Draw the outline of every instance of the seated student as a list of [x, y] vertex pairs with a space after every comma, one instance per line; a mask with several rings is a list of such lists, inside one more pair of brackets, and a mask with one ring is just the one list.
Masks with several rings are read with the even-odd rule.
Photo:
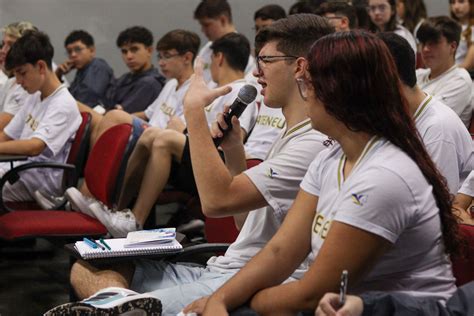
[[256, 33], [258, 33], [260, 29], [273, 23], [273, 22], [286, 17], [286, 13], [284, 9], [280, 5], [274, 4], [271, 4], [263, 6], [254, 13], [254, 28]]
[[[0, 91], [0, 130], [1, 132], [19, 110], [24, 101], [28, 95], [28, 94], [20, 85], [16, 83], [16, 78], [7, 73], [8, 79], [2, 87]], [[0, 51], [0, 58], [4, 61], [12, 45], [27, 31], [36, 30], [36, 28], [30, 22], [24, 21], [9, 24], [2, 29], [3, 33], [3, 43], [2, 48]]]
[[106, 61], [100, 58], [95, 57], [96, 52], [93, 37], [87, 32], [83, 30], [74, 30], [66, 37], [64, 45], [69, 58], [55, 70], [58, 78], [60, 78], [74, 69], [78, 69], [73, 81], [69, 87], [69, 91], [76, 100], [85, 104], [92, 108], [102, 103], [107, 89], [113, 78], [113, 71]]
[[[128, 232], [136, 230], [143, 226], [152, 208], [165, 185], [169, 182], [179, 189], [191, 193], [196, 193], [196, 189], [190, 160], [188, 138], [180, 131], [151, 127], [145, 130], [132, 154], [128, 163], [122, 191], [118, 203], [117, 210], [124, 210], [120, 212], [108, 209], [105, 205], [94, 200], [89, 202], [73, 189], [68, 192], [72, 204], [77, 205], [81, 211], [91, 214], [102, 222], [114, 237], [126, 236]], [[212, 77], [219, 87], [228, 86], [232, 87], [232, 93], [217, 100], [205, 108], [206, 117], [209, 124], [215, 120], [217, 114], [224, 110], [224, 106], [232, 103], [241, 89], [246, 83], [243, 77], [250, 49], [249, 43], [245, 36], [235, 33], [230, 33], [213, 42], [211, 48], [213, 52], [211, 67]], [[248, 133], [254, 121], [256, 108], [252, 102], [241, 116], [243, 132]], [[127, 207], [138, 192], [138, 196], [131, 210]]]
[[335, 28], [336, 32], [343, 31], [347, 31], [358, 28], [358, 24], [356, 10], [352, 5], [346, 2], [340, 1], [335, 2], [325, 2], [319, 7], [318, 14], [327, 18], [330, 22]]
[[[234, 160], [227, 160], [225, 166], [216, 150], [208, 130], [203, 106], [229, 90], [225, 87], [220, 88], [208, 98], [194, 106], [190, 103], [199, 100], [206, 85], [202, 78], [202, 68], [198, 67], [185, 100], [185, 115], [189, 132], [192, 163], [204, 212], [211, 217], [237, 215], [246, 219], [238, 238], [230, 247], [224, 256], [214, 257], [209, 260], [206, 268], [146, 260], [138, 260], [118, 270], [97, 270], [84, 261], [78, 261], [71, 269], [71, 282], [78, 296], [84, 298], [107, 286], [128, 287], [139, 292], [154, 291], [149, 294], [161, 300], [163, 307], [162, 315], [176, 315], [185, 305], [202, 296], [211, 294], [250, 260], [265, 244], [277, 230], [295, 196], [300, 182], [310, 162], [324, 147], [325, 136], [311, 129], [305, 110], [306, 101], [299, 95], [297, 82], [303, 75], [307, 63], [303, 57], [315, 39], [334, 31], [326, 20], [316, 15], [297, 15], [277, 21], [256, 36], [256, 45], [259, 49], [260, 65], [257, 75], [263, 90], [265, 104], [274, 107], [282, 107], [287, 121], [287, 125], [266, 160], [257, 166], [245, 171], [245, 160], [238, 130], [233, 129], [221, 145], [227, 157], [234, 157]], [[76, 303], [56, 307], [51, 313], [72, 310]], [[304, 265], [293, 274], [293, 278], [299, 278], [305, 269]], [[284, 59], [285, 55], [300, 56], [292, 59]], [[229, 169], [234, 169], [235, 174], [230, 174]], [[238, 124], [238, 119], [232, 122]], [[269, 56], [283, 56], [278, 58]]]
[[[202, 0], [194, 11], [194, 19], [198, 20], [198, 21], [201, 26], [201, 30], [209, 41], [201, 49], [198, 55], [203, 61], [204, 65], [204, 77], [207, 83], [212, 81], [210, 68], [212, 52], [211, 48], [212, 42], [227, 34], [237, 32], [233, 23], [231, 9], [227, 0]], [[248, 61], [246, 65], [245, 72], [247, 74], [251, 73], [254, 67], [255, 61], [249, 52]]]
[[[457, 223], [450, 209], [450, 195], [416, 131], [414, 123], [405, 108], [403, 93], [399, 88], [397, 71], [386, 45], [371, 33], [352, 31], [326, 36], [315, 42], [308, 55], [310, 77], [301, 92], [308, 99], [307, 112], [313, 126], [338, 142], [334, 147], [319, 154], [310, 166], [301, 185], [301, 189], [281, 227], [261, 252], [255, 255], [238, 273], [211, 296], [186, 308], [185, 312], [196, 311], [208, 315], [222, 314], [247, 302], [260, 315], [290, 315], [302, 310], [314, 310], [325, 292], [338, 290], [341, 271], [348, 270], [351, 280], [351, 290], [354, 294], [370, 291], [396, 291], [420, 297], [435, 297], [445, 300], [455, 292], [455, 287], [448, 254], [457, 252], [460, 241], [456, 231]], [[313, 263], [301, 280], [282, 283], [306, 257]]]
[[380, 32], [393, 32], [405, 38], [410, 44], [410, 45], [415, 53], [417, 50], [416, 43], [415, 39], [410, 31], [401, 25], [397, 19], [396, 5], [397, 1], [395, 0], [368, 0], [367, 11], [370, 19], [369, 22], [369, 30], [375, 33]]
[[123, 60], [130, 72], [123, 75], [115, 81], [107, 91], [104, 101], [105, 108], [108, 110], [118, 108], [130, 113], [142, 111], [156, 99], [165, 83], [165, 79], [152, 64], [153, 40], [153, 35], [146, 27], [135, 26], [126, 29], [120, 33], [115, 44], [120, 48]]
[[[52, 59], [54, 51], [47, 35], [36, 31], [28, 31], [13, 45], [6, 57], [5, 68], [15, 75], [16, 80], [29, 95], [20, 109], [11, 121], [0, 134], [0, 153], [7, 154], [18, 154], [31, 156], [27, 161], [65, 162], [69, 151], [72, 139], [81, 122], [81, 118], [75, 101], [65, 86], [61, 84], [52, 69]], [[39, 189], [52, 195], [58, 194], [61, 187], [62, 170], [38, 169], [24, 172], [16, 183], [12, 185], [7, 185], [3, 192], [4, 199], [8, 201], [17, 201], [32, 200], [33, 192]], [[0, 164], [0, 173], [3, 174], [10, 169], [9, 164]]]
[[184, 96], [189, 86], [189, 79], [193, 73], [193, 63], [199, 49], [200, 40], [197, 34], [193, 32], [177, 29], [169, 32], [159, 39], [156, 46], [156, 50], [158, 54], [158, 63], [161, 72], [168, 80], [157, 98], [143, 111], [130, 114], [120, 110], [111, 110], [104, 115], [97, 128], [97, 132], [92, 137], [92, 144], [108, 129], [115, 125], [125, 123], [132, 124], [138, 128], [146, 122], [145, 126], [149, 126], [158, 127], [162, 129], [169, 128], [175, 129], [182, 132], [184, 129], [184, 121], [182, 104]]
[[417, 129], [431, 158], [447, 181], [448, 187], [452, 194], [456, 194], [461, 185], [474, 167], [474, 156], [471, 136], [456, 113], [439, 100], [423, 92], [416, 83], [415, 57], [409, 44], [405, 39], [394, 33], [378, 33], [377, 36], [382, 39], [389, 49], [395, 62], [402, 84], [402, 89], [407, 100], [409, 112], [414, 118]]
[[423, 60], [428, 69], [417, 69], [417, 82], [422, 90], [438, 98], [449, 107], [453, 109], [467, 127], [469, 126], [472, 113], [472, 108], [471, 104], [473, 96], [472, 89], [472, 81], [468, 72], [463, 68], [458, 67], [455, 63], [455, 54], [460, 39], [461, 29], [460, 25], [449, 17], [442, 16], [428, 18], [420, 27], [417, 33], [417, 38], [421, 45], [421, 52]]
[[[185, 94], [189, 86], [189, 79], [193, 73], [193, 62], [199, 48], [200, 41], [198, 35], [192, 32], [181, 30], [173, 30], [164, 35], [157, 43], [156, 47], [158, 54], [160, 70], [169, 80], [164, 87], [155, 101], [143, 112], [138, 112], [131, 114], [121, 110], [112, 110], [108, 112], [103, 116], [84, 105], [80, 106], [80, 112], [90, 112], [93, 117], [90, 145], [91, 149], [98, 139], [105, 131], [113, 126], [124, 123], [133, 124], [137, 130], [137, 133], [141, 133], [144, 127], [149, 126], [159, 127], [163, 129], [168, 128], [180, 129], [180, 133], [184, 129], [182, 120], [183, 116], [182, 102]], [[49, 198], [46, 195], [37, 193], [35, 196], [38, 204], [45, 209], [49, 209], [53, 207], [55, 202], [55, 197]], [[69, 188], [65, 193], [65, 197], [75, 200], [73, 195], [78, 195], [77, 189]], [[73, 204], [73, 210], [85, 209], [89, 205]], [[86, 183], [83, 183], [81, 190], [86, 196], [90, 196]]]

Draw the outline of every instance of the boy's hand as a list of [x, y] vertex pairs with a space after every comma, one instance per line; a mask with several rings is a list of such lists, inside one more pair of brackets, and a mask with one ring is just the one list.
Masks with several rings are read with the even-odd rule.
[[[237, 117], [232, 117], [232, 128], [226, 136], [220, 145], [224, 151], [238, 144], [240, 145], [242, 142], [241, 130], [240, 123]], [[217, 114], [216, 121], [212, 123], [210, 132], [213, 138], [219, 138], [223, 136], [222, 130], [226, 130], [230, 127], [226, 123], [224, 119], [224, 113], [227, 113], [229, 109], [229, 106], [225, 106], [223, 113]]]
[[60, 64], [56, 70], [56, 74], [58, 78], [60, 78], [64, 75], [68, 73], [73, 69], [75, 68], [74, 65], [74, 63], [70, 60], [66, 60], [64, 63]]
[[169, 129], [171, 129], [181, 133], [186, 129], [186, 125], [184, 123], [178, 116], [174, 115], [172, 115], [169, 120], [166, 128]]
[[229, 93], [231, 91], [231, 87], [227, 86], [214, 89], [209, 89], [203, 77], [203, 63], [201, 59], [197, 58], [194, 70], [196, 71], [192, 76], [190, 86], [184, 98], [184, 111], [190, 111], [198, 109], [203, 110], [206, 106], [210, 104], [219, 97]]
[[339, 295], [335, 293], [326, 293], [320, 301], [317, 308], [315, 312], [315, 316], [357, 316], [362, 315], [363, 309], [363, 302], [361, 298], [357, 296], [349, 295], [346, 298], [346, 303], [341, 308], [339, 305]]

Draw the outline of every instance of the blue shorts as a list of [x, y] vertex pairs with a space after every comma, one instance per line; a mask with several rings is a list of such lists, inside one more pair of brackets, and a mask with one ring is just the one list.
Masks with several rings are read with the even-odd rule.
[[140, 136], [146, 128], [150, 127], [150, 124], [147, 122], [133, 115], [132, 116], [133, 135], [135, 137], [140, 137]]
[[209, 268], [183, 263], [173, 264], [168, 262], [140, 259], [135, 262], [135, 271], [130, 288], [136, 292], [143, 293], [147, 292], [151, 295], [161, 300], [163, 308], [162, 315], [176, 315], [186, 306], [199, 298], [210, 295], [214, 292], [233, 276], [237, 270], [231, 270], [227, 273], [210, 272]]

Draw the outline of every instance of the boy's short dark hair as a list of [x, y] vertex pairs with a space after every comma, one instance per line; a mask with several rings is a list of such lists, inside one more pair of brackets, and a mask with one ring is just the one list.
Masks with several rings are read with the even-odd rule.
[[196, 56], [198, 52], [200, 44], [200, 38], [196, 33], [189, 31], [179, 29], [173, 30], [167, 33], [157, 41], [156, 50], [167, 50], [176, 49], [180, 55], [190, 51], [193, 55], [193, 61]]
[[286, 13], [284, 9], [279, 5], [274, 4], [270, 4], [262, 7], [254, 13], [254, 19], [255, 21], [258, 17], [259, 18], [263, 20], [268, 20], [270, 19], [275, 21], [286, 17]]
[[229, 33], [220, 38], [212, 43], [211, 48], [214, 54], [221, 52], [231, 68], [241, 71], [245, 71], [248, 61], [250, 53], [250, 44], [248, 40], [244, 35], [236, 33]]
[[415, 53], [406, 39], [392, 32], [382, 32], [376, 34], [386, 45], [390, 51], [393, 58], [397, 67], [398, 73], [401, 80], [404, 84], [412, 88], [416, 85], [417, 81], [416, 74], [416, 62]]
[[329, 1], [322, 4], [321, 5], [318, 10], [318, 14], [322, 16], [328, 13], [336, 14], [334, 15], [338, 16], [342, 16], [346, 17], [349, 21], [349, 26], [351, 30], [357, 28], [358, 24], [356, 10], [352, 5], [344, 1], [338, 1]]
[[134, 26], [126, 29], [120, 33], [117, 39], [116, 44], [119, 48], [126, 44], [139, 43], [143, 44], [147, 47], [153, 46], [153, 35], [151, 31], [144, 27], [140, 26]]
[[227, 0], [202, 0], [197, 7], [194, 12], [194, 19], [198, 20], [205, 18], [210, 18], [215, 19], [222, 15], [228, 17], [229, 21], [232, 22], [232, 17], [231, 8]]
[[456, 42], [457, 46], [459, 45], [462, 28], [455, 20], [446, 16], [438, 16], [436, 17], [431, 17], [424, 21], [419, 28], [417, 32], [417, 38], [422, 44], [428, 42], [438, 42], [443, 35], [449, 43]]
[[52, 67], [52, 60], [54, 53], [54, 49], [47, 34], [39, 31], [27, 31], [15, 42], [6, 56], [5, 65], [6, 70], [11, 71], [15, 68], [27, 64], [35, 65], [39, 60], [43, 60], [51, 71]]
[[278, 50], [286, 55], [302, 57], [306, 57], [312, 44], [321, 37], [334, 32], [334, 27], [330, 25], [326, 18], [313, 14], [297, 14], [286, 17], [288, 18], [278, 20], [261, 30], [255, 37], [255, 46], [257, 54], [264, 45], [271, 41], [276, 41]]
[[87, 32], [83, 30], [73, 30], [66, 38], [64, 44], [65, 47], [70, 44], [79, 41], [81, 42], [88, 47], [90, 47], [94, 46], [94, 40], [92, 36]]

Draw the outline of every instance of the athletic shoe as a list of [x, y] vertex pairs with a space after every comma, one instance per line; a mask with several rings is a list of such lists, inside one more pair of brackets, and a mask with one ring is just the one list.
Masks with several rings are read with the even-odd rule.
[[119, 211], [109, 209], [106, 205], [101, 202], [96, 200], [95, 202], [89, 205], [90, 208], [94, 215], [107, 229], [112, 236], [116, 238], [122, 237], [126, 237], [129, 232], [136, 231], [141, 229], [140, 225], [137, 223], [134, 215], [130, 209], [126, 209]]
[[47, 210], [48, 209], [52, 209], [54, 208], [64, 200], [64, 198], [62, 197], [56, 197], [51, 195], [47, 195], [47, 194], [39, 190], [37, 190], [33, 192], [33, 197], [38, 205], [43, 209]]
[[74, 187], [69, 187], [65, 192], [65, 196], [66, 198], [70, 203], [73, 210], [83, 213], [94, 218], [96, 218], [96, 217], [93, 212], [90, 208], [90, 205], [98, 201], [94, 198], [83, 195], [78, 189]]
[[86, 316], [123, 315], [130, 315], [139, 316], [144, 315], [153, 316], [157, 316], [161, 315], [162, 306], [161, 301], [147, 294], [139, 294], [130, 290], [119, 288], [107, 288], [97, 292], [92, 296], [80, 302], [67, 303], [56, 307], [46, 312], [43, 316], [76, 315]]

